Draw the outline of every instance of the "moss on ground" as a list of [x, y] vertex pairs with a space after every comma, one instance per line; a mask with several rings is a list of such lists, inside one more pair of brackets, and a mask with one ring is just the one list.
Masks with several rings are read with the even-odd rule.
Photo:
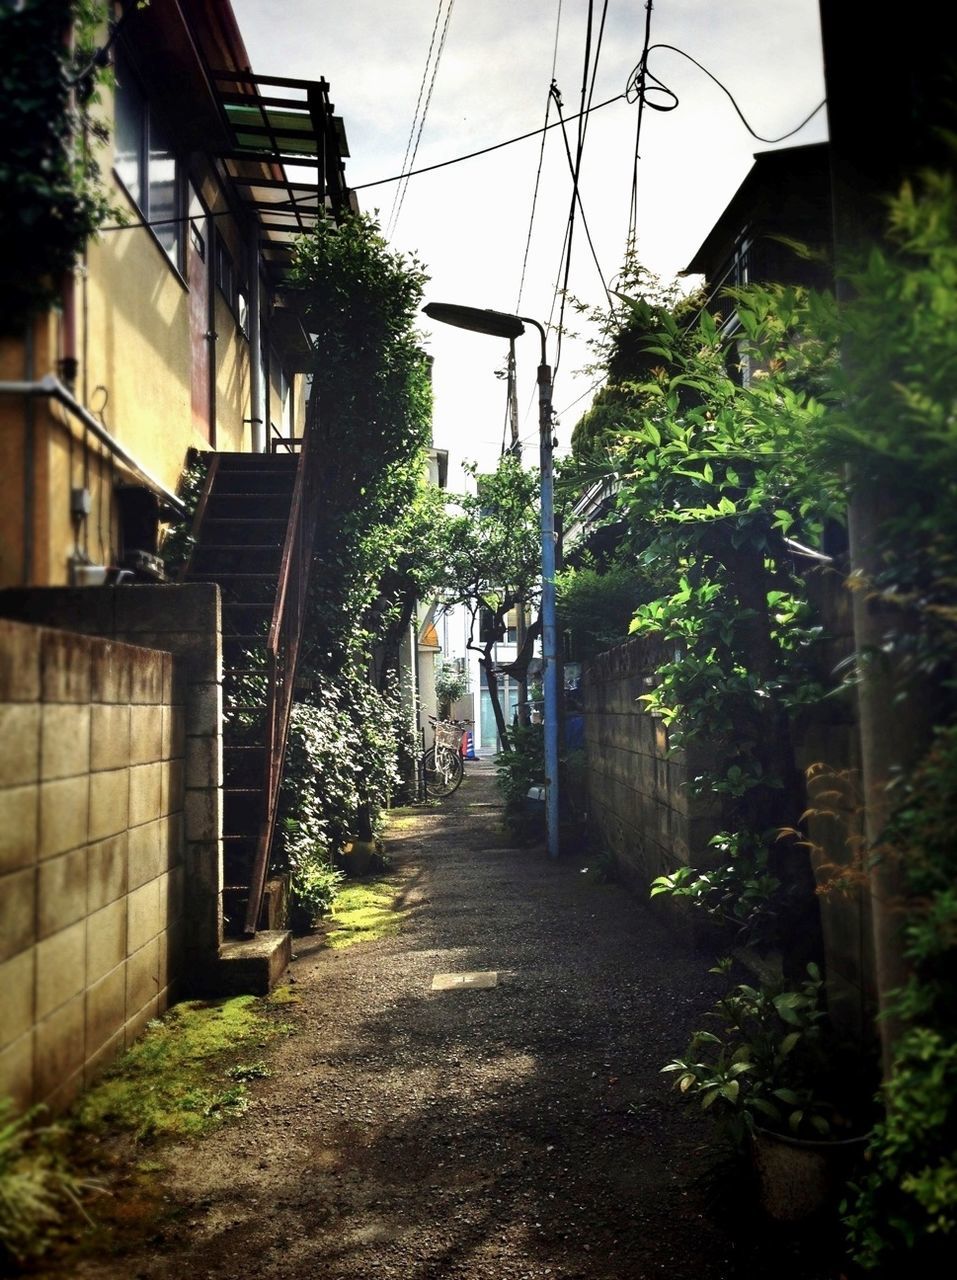
[[97, 1133], [128, 1131], [138, 1140], [198, 1136], [230, 1116], [241, 1115], [248, 1105], [246, 1082], [260, 1071], [243, 1072], [239, 1054], [246, 1049], [263, 1047], [288, 1027], [269, 1015], [269, 1000], [242, 996], [218, 1002], [186, 1001], [171, 1008], [163, 1018], [150, 1023], [145, 1033], [80, 1100], [70, 1118], [76, 1128]]
[[407, 913], [395, 907], [396, 886], [393, 879], [380, 879], [347, 883], [339, 892], [334, 903], [326, 939], [327, 945], [334, 949], [341, 949], [362, 942], [368, 942], [397, 934]]

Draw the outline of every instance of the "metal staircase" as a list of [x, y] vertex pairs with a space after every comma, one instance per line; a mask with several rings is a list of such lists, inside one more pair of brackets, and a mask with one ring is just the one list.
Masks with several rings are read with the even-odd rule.
[[182, 579], [187, 582], [216, 582], [221, 588], [223, 641], [223, 790], [224, 924], [227, 935], [252, 937], [258, 928], [274, 830], [308, 588], [317, 505], [316, 450], [317, 415], [311, 404], [299, 453], [214, 453], [193, 524], [194, 547]]

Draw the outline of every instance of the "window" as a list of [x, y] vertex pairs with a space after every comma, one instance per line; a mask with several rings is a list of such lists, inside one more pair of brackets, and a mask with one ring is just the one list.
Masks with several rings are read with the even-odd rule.
[[244, 287], [240, 282], [232, 256], [222, 235], [217, 232], [216, 241], [215, 273], [217, 286], [228, 304], [242, 333], [247, 334], [248, 305]]
[[115, 172], [174, 265], [182, 272], [184, 241], [180, 219], [182, 211], [182, 178], [180, 165], [169, 139], [146, 98], [127, 59], [118, 51], [116, 64], [115, 123]]

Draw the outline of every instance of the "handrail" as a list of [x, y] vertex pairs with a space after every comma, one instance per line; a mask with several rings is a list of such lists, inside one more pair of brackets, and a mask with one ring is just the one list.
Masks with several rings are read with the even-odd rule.
[[296, 672], [307, 603], [313, 543], [318, 511], [319, 424], [318, 397], [311, 397], [308, 408], [306, 425], [299, 457], [284, 542], [277, 591], [267, 642], [267, 684], [264, 810], [250, 882], [244, 931], [248, 938], [256, 934], [277, 815], [279, 794], [291, 715]]
[[63, 383], [51, 373], [38, 380], [30, 382], [0, 382], [0, 394], [19, 395], [30, 397], [47, 397], [57, 401], [72, 415], [79, 420], [88, 431], [116, 457], [142, 480], [148, 488], [164, 501], [167, 506], [181, 517], [186, 516], [186, 508], [182, 501], [162, 485], [113, 438], [98, 419], [77, 400]]

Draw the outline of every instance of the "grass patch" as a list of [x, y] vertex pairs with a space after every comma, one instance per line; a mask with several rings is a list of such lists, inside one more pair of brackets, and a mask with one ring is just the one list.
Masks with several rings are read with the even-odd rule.
[[119, 1130], [131, 1132], [137, 1140], [199, 1136], [229, 1116], [243, 1114], [248, 1104], [246, 1081], [252, 1076], [235, 1071], [236, 1052], [251, 1046], [262, 1047], [287, 1027], [269, 1018], [267, 1002], [249, 995], [221, 1001], [187, 1001], [174, 1006], [163, 1018], [150, 1023], [145, 1033], [82, 1098], [70, 1116], [76, 1128], [102, 1134]]
[[293, 992], [289, 984], [276, 987], [266, 999], [266, 1003], [271, 1006], [277, 1006], [295, 1004], [301, 1003], [301, 997]]
[[80, 1202], [84, 1195], [98, 1189], [97, 1184], [81, 1178], [70, 1168], [63, 1150], [63, 1129], [57, 1126], [41, 1126], [35, 1123], [41, 1107], [18, 1115], [10, 1098], [2, 1097], [0, 1101], [0, 1271], [7, 1275], [6, 1263], [18, 1264], [42, 1255], [58, 1237], [60, 1231], [84, 1213]]
[[381, 880], [347, 883], [340, 891], [333, 906], [330, 926], [326, 935], [326, 944], [335, 949], [340, 949], [362, 942], [368, 942], [397, 934], [407, 913], [395, 908], [395, 886], [391, 880]]

